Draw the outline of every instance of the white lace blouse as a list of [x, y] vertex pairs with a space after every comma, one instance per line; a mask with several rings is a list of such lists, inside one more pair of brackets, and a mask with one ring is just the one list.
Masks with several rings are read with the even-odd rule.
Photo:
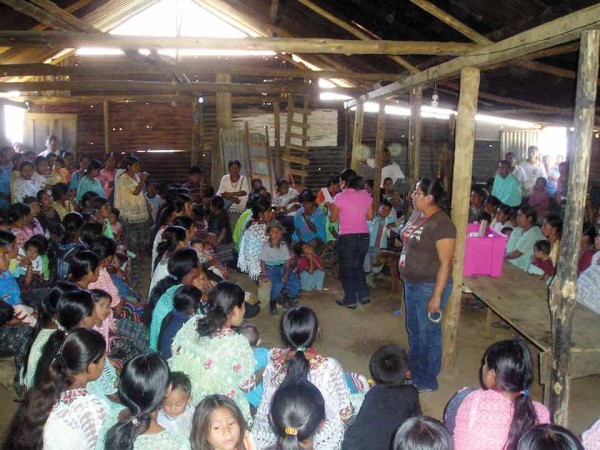
[[[341, 450], [345, 429], [345, 421], [351, 418], [355, 410], [350, 400], [350, 392], [345, 380], [343, 369], [339, 361], [316, 354], [311, 360], [308, 378], [320, 391], [325, 401], [326, 420], [315, 435], [313, 445], [315, 450]], [[269, 413], [273, 396], [285, 377], [286, 373], [286, 363], [285, 350], [279, 349], [274, 349], [270, 351], [267, 365], [263, 374], [264, 393], [254, 421], [252, 432], [259, 450], [271, 447], [278, 443], [269, 423]]]
[[57, 402], [54, 406], [44, 428], [44, 450], [91, 450], [95, 448], [99, 431], [108, 415], [108, 408], [104, 401], [92, 394], [88, 393], [86, 389], [79, 388], [62, 392]]

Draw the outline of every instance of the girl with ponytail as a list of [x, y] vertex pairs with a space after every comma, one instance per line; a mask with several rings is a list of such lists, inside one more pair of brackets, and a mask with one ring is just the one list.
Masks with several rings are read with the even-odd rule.
[[188, 248], [183, 248], [176, 251], [169, 261], [168, 267], [170, 275], [164, 278], [155, 286], [149, 299], [148, 304], [144, 313], [144, 320], [149, 327], [150, 335], [149, 345], [152, 351], [158, 350], [158, 340], [162, 322], [168, 313], [173, 310], [173, 298], [179, 287], [193, 285], [199, 288], [198, 279], [200, 276], [205, 275], [199, 263], [199, 259], [195, 250]]
[[278, 445], [272, 450], [297, 450], [309, 448], [313, 448], [313, 440], [318, 428], [325, 420], [325, 402], [321, 393], [318, 388], [308, 381], [302, 381], [298, 383], [281, 386], [274, 395], [270, 410], [271, 425], [278, 438]]
[[154, 235], [152, 250], [152, 262], [156, 259], [157, 246], [160, 243], [162, 234], [167, 226], [174, 224], [174, 220], [178, 217], [185, 215], [191, 216], [193, 213], [192, 206], [192, 200], [188, 195], [182, 194], [177, 194], [175, 197], [167, 201], [166, 205], [159, 212], [157, 216], [158, 218], [153, 231]]
[[206, 317], [188, 320], [173, 339], [172, 349], [171, 368], [175, 371], [181, 371], [189, 376], [192, 384], [192, 402], [196, 404], [208, 395], [215, 394], [225, 395], [237, 403], [246, 421], [250, 424], [251, 418], [249, 405], [244, 393], [254, 388], [254, 354], [247, 339], [232, 329], [242, 324], [245, 312], [244, 291], [240, 286], [234, 283], [223, 281], [218, 284], [210, 294], [208, 302], [205, 307]]
[[8, 430], [4, 447], [14, 450], [23, 449], [48, 449], [67, 450], [91, 449], [95, 447], [99, 431], [108, 413], [107, 407], [101, 399], [87, 392], [86, 385], [100, 376], [105, 365], [105, 343], [103, 337], [95, 331], [79, 328], [68, 335], [59, 349], [53, 356], [53, 362], [47, 369], [38, 387], [27, 395], [16, 414]]
[[[57, 329], [51, 334], [46, 343], [42, 348], [41, 355], [34, 373], [33, 385], [35, 388], [39, 387], [44, 375], [62, 346], [67, 336], [77, 328], [87, 328], [91, 329], [96, 323], [96, 318], [94, 310], [94, 303], [90, 292], [77, 289], [70, 290], [68, 287], [60, 296], [56, 308], [56, 325]], [[28, 370], [34, 370], [33, 366]]]
[[177, 250], [186, 246], [187, 244], [187, 234], [185, 228], [178, 226], [168, 226], [164, 231], [158, 244], [156, 257], [153, 261], [152, 274], [148, 296], [151, 294], [152, 290], [157, 283], [165, 277], [169, 275], [168, 270], [168, 263], [170, 258]]
[[306, 307], [297, 307], [287, 311], [282, 318], [280, 327], [281, 337], [288, 349], [272, 349], [269, 354], [266, 367], [263, 373], [263, 396], [255, 418], [253, 433], [259, 448], [265, 448], [277, 444], [277, 438], [269, 422], [269, 415], [272, 402], [278, 389], [309, 381], [317, 387], [324, 399], [326, 417], [324, 423], [315, 434], [313, 446], [315, 450], [341, 450], [345, 429], [345, 423], [353, 416], [354, 408], [350, 401], [350, 394], [341, 365], [337, 360], [322, 355], [312, 349], [319, 332], [319, 322], [314, 311]]
[[478, 389], [471, 392], [462, 400], [456, 411], [454, 431], [454, 444], [456, 450], [484, 449], [493, 450], [515, 450], [521, 436], [536, 425], [550, 423], [549, 411], [545, 406], [531, 399], [529, 389], [533, 379], [532, 364], [530, 351], [522, 340], [504, 340], [494, 344], [487, 349], [484, 356], [481, 376], [485, 389]]
[[156, 353], [146, 355], [138, 355], [125, 364], [123, 370], [119, 387], [119, 396], [122, 404], [127, 408], [119, 413], [116, 423], [107, 432], [105, 446], [99, 447], [114, 450], [143, 450], [147, 449], [176, 450], [189, 450], [189, 442], [186, 437], [175, 434], [162, 428], [157, 421], [158, 411], [170, 388], [169, 380], [170, 374], [169, 367], [164, 359]]

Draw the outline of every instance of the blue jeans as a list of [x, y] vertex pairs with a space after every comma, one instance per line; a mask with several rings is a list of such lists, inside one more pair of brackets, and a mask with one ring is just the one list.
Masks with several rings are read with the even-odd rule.
[[306, 291], [317, 290], [322, 290], [325, 276], [325, 272], [321, 270], [317, 269], [311, 274], [306, 270], [300, 273], [300, 278], [301, 282], [302, 290]]
[[[404, 282], [406, 310], [406, 322], [409, 339], [409, 359], [413, 382], [416, 386], [427, 388], [438, 389], [437, 377], [441, 369], [442, 348], [441, 337], [442, 322], [434, 323], [429, 320], [427, 310], [427, 305], [434, 291], [435, 283], [412, 283]], [[449, 298], [452, 288], [453, 282], [451, 277], [442, 294], [440, 310], [443, 309]]]
[[296, 298], [300, 293], [301, 288], [300, 281], [297, 275], [290, 270], [287, 281], [283, 281], [283, 277], [286, 269], [284, 265], [276, 266], [270, 266], [266, 266], [267, 275], [271, 283], [270, 299], [270, 303], [274, 304], [279, 296], [284, 290], [287, 295], [292, 298]]
[[344, 289], [344, 296], [342, 302], [345, 305], [354, 305], [360, 300], [369, 298], [369, 291], [366, 284], [365, 274], [363, 270], [363, 264], [367, 253], [369, 249], [369, 242], [370, 238], [368, 233], [361, 233], [359, 234], [349, 234], [339, 235], [337, 245], [337, 249], [340, 280]]

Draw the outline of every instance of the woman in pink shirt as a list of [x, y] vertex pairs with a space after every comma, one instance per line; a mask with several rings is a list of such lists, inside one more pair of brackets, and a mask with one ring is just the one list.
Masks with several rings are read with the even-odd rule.
[[334, 223], [339, 220], [339, 235], [337, 241], [337, 251], [339, 266], [339, 274], [344, 290], [344, 298], [335, 302], [339, 305], [352, 309], [357, 308], [357, 302], [367, 305], [370, 301], [370, 296], [363, 267], [363, 262], [369, 248], [369, 235], [367, 220], [373, 219], [375, 212], [373, 201], [367, 192], [363, 190], [364, 182], [362, 178], [357, 176], [355, 171], [348, 169], [341, 173], [340, 177], [344, 186], [342, 192], [337, 194], [330, 206], [329, 213], [330, 222]]
[[[533, 379], [531, 355], [527, 346], [522, 340], [501, 340], [488, 348], [483, 359], [484, 363], [481, 376], [485, 389], [474, 390], [464, 397], [457, 409], [453, 398], [447, 408], [445, 421], [448, 429], [453, 430], [455, 450], [515, 450], [521, 436], [536, 425], [550, 423], [550, 414], [545, 406], [532, 400], [529, 394], [529, 388]], [[460, 391], [455, 398], [462, 396]]]

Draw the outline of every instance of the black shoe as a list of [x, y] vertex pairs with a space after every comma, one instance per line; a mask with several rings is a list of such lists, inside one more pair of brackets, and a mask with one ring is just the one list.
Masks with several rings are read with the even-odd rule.
[[357, 308], [357, 304], [348, 304], [342, 303], [344, 302], [340, 300], [336, 300], [336, 303], [337, 305], [345, 307], [349, 309], [353, 309], [353, 310]]
[[270, 314], [275, 316], [276, 315], [278, 314], [277, 308], [276, 304], [271, 304], [270, 307]]
[[364, 298], [359, 300], [359, 303], [362, 305], [366, 305], [370, 303], [371, 302], [371, 298], [370, 297], [366, 297]]

